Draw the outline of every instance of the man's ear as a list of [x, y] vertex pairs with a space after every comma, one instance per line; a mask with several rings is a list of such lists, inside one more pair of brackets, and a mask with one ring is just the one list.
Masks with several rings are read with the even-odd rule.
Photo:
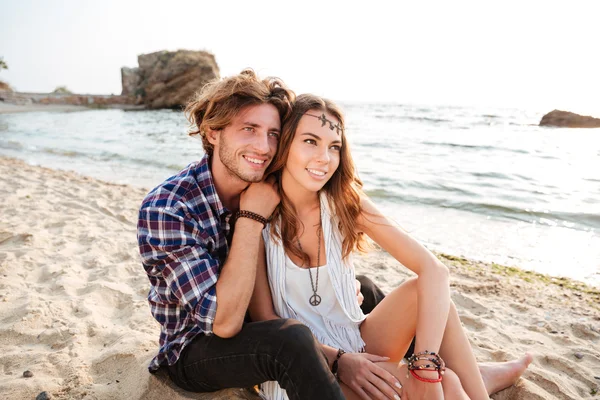
[[214, 146], [218, 144], [219, 135], [221, 131], [222, 130], [215, 130], [211, 128], [207, 128], [205, 132], [206, 132], [206, 137], [209, 142], [210, 143]]

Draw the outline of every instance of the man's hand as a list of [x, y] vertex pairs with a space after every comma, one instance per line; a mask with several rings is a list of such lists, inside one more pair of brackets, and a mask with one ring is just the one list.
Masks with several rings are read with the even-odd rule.
[[359, 307], [360, 306], [361, 306], [364, 300], [364, 297], [360, 290], [361, 288], [361, 284], [359, 280], [357, 279], [355, 280], [356, 290], [356, 294]]
[[240, 210], [247, 210], [258, 214], [268, 219], [280, 201], [280, 197], [278, 195], [274, 176], [271, 176], [264, 181], [250, 184], [246, 190], [241, 193], [240, 198]]
[[338, 375], [340, 380], [347, 385], [364, 400], [375, 399], [382, 399], [399, 400], [401, 391], [399, 381], [392, 374], [376, 364], [375, 362], [389, 361], [389, 358], [365, 353], [345, 353], [340, 358], [338, 362]]

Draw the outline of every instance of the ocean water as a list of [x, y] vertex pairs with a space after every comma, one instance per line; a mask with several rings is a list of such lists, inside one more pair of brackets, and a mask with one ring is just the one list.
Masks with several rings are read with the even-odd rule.
[[[559, 276], [567, 276], [600, 286], [600, 129], [562, 129], [537, 127], [543, 113], [533, 110], [381, 104], [342, 103], [347, 119], [347, 132], [353, 155], [366, 191], [384, 212], [428, 247], [451, 254], [530, 269]], [[151, 111], [90, 110], [86, 111], [55, 113], [44, 112], [0, 115], [0, 155], [19, 158], [36, 165], [71, 170], [108, 181], [152, 188], [203, 154], [201, 142], [186, 135], [188, 125], [182, 113], [168, 110]]]

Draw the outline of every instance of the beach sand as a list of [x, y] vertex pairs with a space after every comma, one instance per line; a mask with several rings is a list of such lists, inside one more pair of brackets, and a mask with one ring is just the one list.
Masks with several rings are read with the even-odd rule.
[[[0, 399], [33, 399], [44, 390], [55, 399], [204, 399], [256, 398], [239, 389], [212, 394], [192, 394], [176, 389], [164, 375], [149, 375], [147, 365], [156, 352], [159, 327], [151, 316], [146, 299], [149, 284], [138, 257], [136, 242], [136, 222], [138, 207], [147, 190], [103, 182], [72, 173], [31, 166], [14, 159], [0, 158], [0, 384]], [[494, 395], [493, 399], [571, 399], [592, 398], [600, 387], [600, 291], [575, 282], [449, 256], [439, 255], [443, 262], [450, 267], [452, 294], [479, 361], [501, 361], [516, 358], [528, 351], [535, 357], [532, 365], [516, 385]], [[387, 292], [411, 275], [385, 252], [375, 251], [357, 258], [357, 272], [369, 275]], [[31, 371], [33, 377], [23, 377], [23, 371]]]

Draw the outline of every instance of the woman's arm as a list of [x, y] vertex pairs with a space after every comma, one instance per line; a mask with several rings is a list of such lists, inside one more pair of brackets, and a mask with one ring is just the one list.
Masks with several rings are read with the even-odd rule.
[[417, 295], [418, 307], [415, 352], [428, 351], [438, 352], [440, 347], [448, 316], [450, 303], [449, 280], [449, 272], [447, 267], [443, 264], [428, 250], [403, 230], [394, 224], [378, 210], [366, 196], [361, 199], [361, 213], [358, 220], [359, 229], [365, 233], [380, 246], [402, 264], [418, 275], [417, 286]]

